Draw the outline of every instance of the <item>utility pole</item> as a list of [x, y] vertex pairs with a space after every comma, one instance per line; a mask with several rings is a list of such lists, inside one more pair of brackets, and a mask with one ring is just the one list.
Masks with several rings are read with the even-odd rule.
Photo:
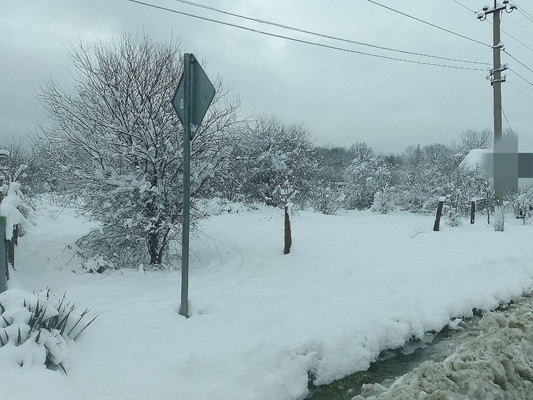
[[494, 165], [494, 182], [496, 206], [495, 231], [503, 231], [504, 227], [503, 198], [503, 189], [501, 181], [503, 166], [500, 165], [504, 160], [497, 155], [504, 153], [504, 147], [502, 143], [502, 100], [501, 85], [506, 79], [505, 74], [502, 78], [502, 72], [507, 69], [507, 64], [501, 65], [501, 51], [503, 47], [500, 37], [501, 14], [504, 10], [509, 13], [516, 9], [516, 6], [510, 4], [508, 0], [504, 0], [501, 4], [494, 0], [494, 7], [484, 6], [482, 10], [477, 13], [478, 19], [482, 21], [486, 19], [489, 14], [493, 14], [493, 69], [490, 70], [490, 81], [493, 88], [494, 143], [494, 155], [493, 159]]

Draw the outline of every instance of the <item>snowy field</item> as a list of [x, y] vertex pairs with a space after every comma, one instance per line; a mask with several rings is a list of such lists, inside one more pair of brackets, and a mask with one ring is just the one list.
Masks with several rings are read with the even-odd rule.
[[32, 229], [18, 242], [17, 272], [13, 274], [9, 288], [32, 291], [49, 287], [59, 295], [63, 294], [100, 317], [70, 347], [68, 375], [33, 364], [20, 368], [0, 358], [0, 398], [22, 400], [99, 400], [184, 399], [279, 400], [302, 399], [306, 396], [309, 373], [317, 384], [323, 384], [357, 371], [365, 370], [383, 349], [397, 347], [427, 331], [438, 331], [463, 316], [470, 316], [473, 308], [490, 310], [533, 289], [533, 228], [508, 216], [504, 233], [494, 231], [480, 215], [475, 226], [466, 223], [454, 229], [442, 223], [440, 232], [432, 232], [434, 217], [399, 213], [382, 216], [368, 212], [347, 212], [332, 217], [303, 211], [291, 217], [293, 244], [290, 255], [283, 256], [283, 211], [265, 208], [210, 217], [201, 223], [201, 232], [191, 237], [190, 318], [186, 319], [177, 314], [180, 295], [180, 267], [168, 272], [144, 272], [140, 267], [103, 274], [83, 274], [72, 243], [90, 229], [91, 224], [70, 209], [45, 203], [38, 206]]

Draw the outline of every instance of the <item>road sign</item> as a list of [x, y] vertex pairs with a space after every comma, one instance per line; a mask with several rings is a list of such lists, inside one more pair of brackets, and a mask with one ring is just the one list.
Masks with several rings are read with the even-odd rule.
[[215, 90], [199, 63], [191, 53], [184, 54], [184, 71], [172, 100], [172, 104], [184, 128], [183, 145], [183, 200], [182, 209], [183, 213], [182, 228], [182, 262], [181, 301], [179, 313], [188, 318], [188, 281], [189, 259], [189, 238], [190, 216], [190, 142], [193, 138], [215, 94]]
[[[199, 63], [191, 53], [190, 56], [190, 70], [189, 82], [191, 83], [189, 104], [190, 108], [190, 123], [194, 126], [191, 130], [191, 139], [193, 138], [204, 117], [215, 94], [215, 89]], [[185, 124], [186, 98], [185, 81], [187, 79], [185, 72], [181, 78], [172, 101], [172, 104], [183, 125]]]

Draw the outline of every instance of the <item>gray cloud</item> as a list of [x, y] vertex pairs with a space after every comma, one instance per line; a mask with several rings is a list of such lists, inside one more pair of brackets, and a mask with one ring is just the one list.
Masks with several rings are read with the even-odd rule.
[[[260, 114], [275, 115], [288, 123], [304, 123], [319, 144], [328, 143], [347, 146], [357, 142], [365, 142], [380, 151], [399, 152], [410, 144], [449, 143], [467, 129], [481, 130], [492, 127], [492, 89], [485, 79], [486, 71], [455, 70], [387, 60], [296, 43], [210, 23], [146, 7], [123, 0], [86, 2], [66, 0], [45, 2], [5, 0], [0, 20], [0, 51], [2, 55], [0, 90], [0, 136], [25, 134], [47, 117], [35, 96], [40, 83], [49, 78], [68, 83], [72, 69], [64, 46], [70, 41], [89, 43], [118, 36], [122, 31], [142, 32], [161, 40], [168, 40], [172, 34], [181, 38], [187, 50], [206, 62], [208, 76], [218, 76], [239, 95], [245, 112], [254, 109]], [[233, 1], [197, 0], [204, 5], [310, 30], [384, 46], [463, 59], [491, 62], [491, 49], [427, 26], [366, 2], [343, 0], [331, 3], [308, 0]], [[382, 0], [387, 5], [490, 44], [492, 25], [477, 21], [474, 14], [450, 1], [436, 3], [411, 0], [400, 3]], [[511, 125], [518, 133], [522, 145], [533, 145], [533, 87], [509, 71], [503, 91], [503, 107]], [[315, 37], [237, 19], [167, 0], [148, 0], [155, 4], [279, 34], [365, 52], [404, 58], [412, 57]], [[517, 12], [504, 15], [502, 28], [531, 46], [531, 23]], [[502, 34], [508, 51], [525, 63], [532, 66], [533, 52]], [[521, 75], [533, 83], [533, 74], [503, 54], [502, 59]], [[463, 4], [474, 10], [483, 5], [473, 0], [462, 0]], [[421, 61], [460, 65], [452, 62], [416, 58]]]

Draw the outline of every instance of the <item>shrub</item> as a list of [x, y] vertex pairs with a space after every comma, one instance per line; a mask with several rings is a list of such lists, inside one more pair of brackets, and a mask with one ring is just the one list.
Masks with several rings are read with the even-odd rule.
[[89, 310], [79, 312], [75, 305], [66, 300], [66, 294], [59, 299], [48, 289], [35, 294], [14, 290], [9, 290], [0, 294], [0, 359], [9, 359], [22, 367], [28, 367], [35, 364], [43, 364], [52, 369], [61, 368], [65, 374], [68, 363], [68, 347], [97, 317], [91, 319], [85, 318]]
[[461, 216], [459, 212], [455, 208], [451, 208], [448, 212], [447, 214], [447, 218], [446, 222], [449, 226], [454, 227], [459, 226], [461, 223]]

